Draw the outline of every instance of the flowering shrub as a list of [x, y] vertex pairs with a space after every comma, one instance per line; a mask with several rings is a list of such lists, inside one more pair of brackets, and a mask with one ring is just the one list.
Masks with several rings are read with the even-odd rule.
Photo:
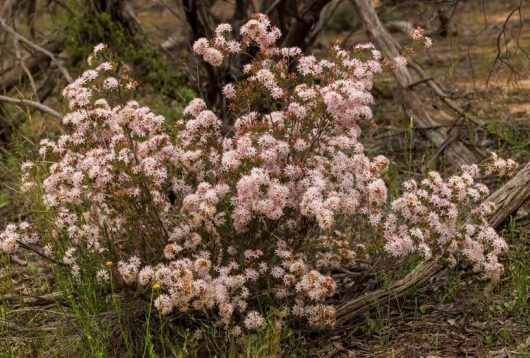
[[394, 256], [404, 256], [419, 251], [427, 260], [431, 257], [433, 248], [442, 249], [448, 256], [448, 261], [452, 264], [456, 263], [455, 255], [462, 255], [473, 265], [476, 271], [483, 271], [488, 277], [497, 277], [503, 270], [497, 258], [506, 248], [506, 242], [488, 224], [486, 218], [495, 211], [495, 205], [490, 202], [481, 202], [489, 193], [488, 187], [480, 183], [475, 183], [474, 178], [481, 173], [476, 165], [464, 166], [462, 175], [455, 175], [444, 181], [438, 173], [432, 172], [418, 185], [413, 179], [404, 183], [405, 193], [400, 197], [392, 202], [391, 209], [384, 221], [384, 236], [386, 240], [386, 250]]
[[[258, 53], [242, 68], [246, 79], [223, 87], [233, 118], [233, 128], [223, 134], [220, 121], [202, 99], [194, 99], [184, 110], [185, 120], [167, 128], [164, 119], [127, 97], [137, 84], [128, 74], [128, 68], [105, 59], [104, 45], [98, 45], [88, 63], [93, 67], [63, 90], [71, 111], [63, 119], [67, 132], [54, 141], [46, 139], [39, 145], [43, 163], [51, 163], [47, 177], [40, 184], [32, 181], [35, 163], [24, 163], [23, 190], [42, 186], [43, 200], [54, 218], [49, 228], [40, 231], [44, 255], [53, 256], [69, 267], [74, 278], [84, 274], [89, 263], [97, 266], [96, 278], [103, 284], [111, 279], [116, 287], [131, 287], [123, 292], [148, 293], [151, 285], [160, 289], [154, 304], [161, 314], [204, 312], [214, 312], [217, 322], [240, 330], [239, 324], [252, 331], [266, 324], [257, 304], [277, 303], [289, 308], [291, 315], [318, 327], [333, 326], [335, 311], [325, 300], [333, 296], [337, 285], [330, 272], [339, 267], [352, 265], [369, 238], [352, 235], [352, 231], [372, 230], [372, 237], [385, 237], [387, 253], [401, 257], [417, 251], [427, 258], [436, 253], [469, 259], [476, 269], [493, 276], [501, 272], [497, 257], [507, 245], [484, 220], [493, 207], [481, 202], [489, 192], [485, 186], [474, 182], [480, 171], [477, 166], [466, 167], [463, 174], [444, 180], [434, 172], [419, 184], [413, 181], [405, 182], [405, 193], [388, 207], [387, 188], [381, 176], [390, 164], [385, 156], [368, 157], [359, 141], [362, 127], [374, 125], [371, 92], [374, 77], [387, 66], [404, 65], [404, 59], [384, 59], [371, 44], [361, 44], [349, 51], [333, 46], [328, 59], [319, 60], [302, 54], [300, 49], [275, 47], [281, 33], [260, 13], [240, 28], [241, 40], [232, 39], [230, 25], [219, 25], [214, 39], [199, 39], [192, 48], [212, 66], [222, 66], [225, 57], [255, 46]], [[27, 223], [8, 226], [0, 236], [3, 252], [14, 253], [21, 243], [39, 246], [37, 230]], [[514, 172], [516, 164], [496, 157], [491, 168], [499, 172]]]

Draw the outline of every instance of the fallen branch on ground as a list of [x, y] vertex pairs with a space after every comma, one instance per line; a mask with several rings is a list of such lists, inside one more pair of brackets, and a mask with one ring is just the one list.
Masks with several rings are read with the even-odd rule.
[[[436, 256], [431, 260], [420, 264], [411, 272], [403, 278], [394, 283], [390, 288], [376, 290], [350, 301], [343, 303], [337, 307], [336, 316], [338, 325], [344, 325], [382, 303], [403, 297], [410, 293], [411, 288], [421, 285], [428, 281], [443, 269], [443, 256]], [[486, 201], [490, 201], [496, 204], [496, 211], [489, 217], [488, 222], [492, 227], [497, 228], [527, 200], [530, 198], [530, 161], [513, 178], [492, 194], [489, 197]]]
[[[454, 123], [456, 120], [444, 111], [436, 109], [430, 111], [424, 102], [410, 85], [414, 83], [412, 76], [406, 67], [402, 67], [393, 72], [395, 77], [402, 90], [402, 100], [406, 114], [412, 118], [416, 126], [423, 127], [436, 127], [449, 122]], [[351, 0], [352, 3], [365, 26], [367, 32], [370, 39], [383, 54], [386, 58], [395, 58], [400, 54], [398, 44], [381, 21], [369, 0]], [[441, 127], [426, 133], [430, 141], [434, 143], [438, 148], [444, 147], [445, 152], [450, 162], [456, 166], [478, 162], [477, 157], [461, 140], [454, 136], [449, 144], [446, 140], [451, 136], [450, 129]]]

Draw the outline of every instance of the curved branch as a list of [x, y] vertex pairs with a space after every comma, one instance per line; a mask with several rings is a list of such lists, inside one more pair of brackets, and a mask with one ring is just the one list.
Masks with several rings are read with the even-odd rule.
[[[20, 66], [13, 65], [15, 66], [9, 68], [4, 72], [0, 74], [0, 91], [7, 93], [15, 86], [23, 81], [27, 76], [27, 72]], [[39, 52], [35, 54], [27, 56], [21, 59], [25, 64], [30, 73], [35, 77], [45, 68], [49, 65], [50, 58], [43, 53]], [[55, 40], [43, 45], [48, 51], [54, 53], [60, 50], [63, 41], [59, 40]]]
[[0, 102], [3, 102], [17, 104], [23, 104], [34, 108], [40, 111], [48, 114], [59, 119], [63, 118], [62, 114], [43, 104], [39, 102], [29, 100], [25, 99], [21, 99], [13, 98], [1, 95], [0, 96]]
[[73, 81], [71, 76], [68, 71], [63, 65], [55, 56], [54, 54], [50, 52], [46, 49], [38, 45], [32, 41], [23, 36], [17, 32], [6, 23], [4, 19], [0, 17], [0, 28], [1, 28], [10, 33], [22, 42], [23, 42], [33, 49], [45, 54], [47, 56], [48, 56], [61, 72], [65, 78], [69, 83]]
[[[524, 0], [520, 0], [518, 6], [512, 10], [506, 18], [502, 26], [500, 33], [498, 34], [496, 43], [497, 51], [493, 64], [486, 80], [486, 86], [488, 86], [490, 82], [491, 77], [499, 61], [507, 66], [511, 70], [512, 74], [514, 73], [517, 75], [521, 76], [521, 74], [507, 61], [502, 58], [501, 53], [502, 53], [501, 46], [501, 40], [503, 36], [506, 36], [506, 32], [508, 24], [512, 16], [517, 12], [519, 13], [520, 25], [521, 29], [523, 25], [522, 23], [521, 8]], [[517, 49], [521, 49], [524, 53], [524, 51], [519, 43], [519, 35], [516, 42], [517, 46]]]

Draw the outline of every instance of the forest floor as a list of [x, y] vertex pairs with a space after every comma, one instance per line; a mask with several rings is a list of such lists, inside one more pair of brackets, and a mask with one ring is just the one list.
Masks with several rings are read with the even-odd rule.
[[[420, 288], [407, 298], [382, 306], [345, 329], [309, 335], [299, 344], [312, 357], [426, 357], [486, 356], [497, 357], [530, 356], [530, 225], [529, 209], [522, 208], [501, 230], [510, 243], [510, 253], [506, 258], [505, 275], [493, 284], [480, 281], [475, 275], [457, 270], [447, 270], [433, 280], [428, 289]], [[530, 73], [526, 52], [530, 52], [530, 31], [523, 30], [514, 42], [520, 23], [530, 26], [530, 3], [521, 9], [522, 18], [515, 14], [504, 24], [514, 5], [490, 2], [486, 11], [465, 1], [454, 15], [450, 34], [446, 37], [434, 36], [434, 46], [427, 52], [423, 50], [417, 54], [417, 60], [432, 77], [439, 81], [462, 106], [465, 110], [486, 123], [485, 129], [467, 125], [460, 127], [461, 135], [476, 144], [494, 148], [505, 157], [512, 157], [523, 164], [530, 159]], [[397, 173], [409, 176], [418, 174], [433, 153], [431, 146], [421, 135], [421, 130], [412, 128], [401, 107], [391, 77], [385, 77], [376, 83], [377, 95], [375, 109], [378, 126], [367, 141], [369, 150], [387, 155], [396, 163], [406, 163], [396, 167]], [[171, 42], [182, 43], [183, 39], [175, 35], [175, 17], [162, 8], [147, 6], [137, 14], [142, 23], [155, 29], [151, 36]], [[344, 32], [330, 32], [321, 36], [317, 48], [338, 38], [349, 37], [348, 43], [366, 40], [361, 28], [351, 34]], [[508, 61], [522, 75], [516, 75], [507, 65], [493, 64], [497, 53], [497, 40], [504, 27], [509, 36], [500, 38], [501, 59]], [[6, 202], [0, 201], [0, 209], [3, 216], [14, 216]], [[36, 264], [34, 270], [38, 273], [46, 273], [47, 269]], [[20, 331], [19, 339], [29, 333]]]

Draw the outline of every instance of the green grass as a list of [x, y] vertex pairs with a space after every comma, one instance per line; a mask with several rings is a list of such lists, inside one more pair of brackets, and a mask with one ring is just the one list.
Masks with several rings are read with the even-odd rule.
[[521, 319], [530, 325], [530, 304], [529, 299], [530, 295], [530, 258], [528, 241], [529, 233], [528, 228], [518, 227], [513, 219], [511, 220], [508, 227], [509, 234], [511, 238], [510, 252], [508, 258], [507, 270], [509, 274], [512, 294], [511, 308], [513, 314]]

